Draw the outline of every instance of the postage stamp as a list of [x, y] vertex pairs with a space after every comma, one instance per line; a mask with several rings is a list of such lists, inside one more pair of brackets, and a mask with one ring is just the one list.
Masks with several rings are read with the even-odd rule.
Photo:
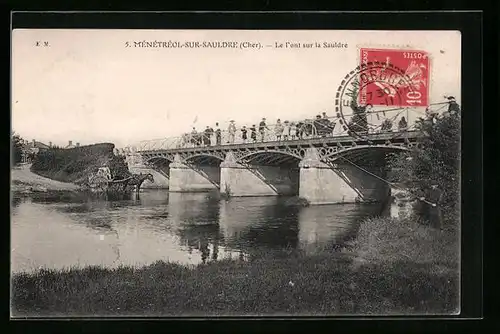
[[389, 116], [389, 111], [403, 111], [405, 102], [405, 94], [413, 92], [411, 79], [406, 74], [404, 70], [387, 61], [384, 63], [376, 61], [363, 63], [358, 66], [344, 77], [337, 89], [335, 100], [335, 111], [340, 123], [345, 131], [354, 137], [362, 137], [366, 136], [380, 128], [385, 118]]
[[[429, 102], [428, 94], [429, 90], [429, 84], [430, 62], [427, 52], [419, 50], [360, 48], [360, 55], [361, 64], [375, 63], [379, 62], [387, 65], [392, 64], [396, 67], [403, 70], [406, 80], [396, 87], [391, 87], [389, 83], [382, 80], [375, 80], [364, 85], [359, 95], [359, 103], [362, 105], [370, 104], [374, 106], [379, 105], [388, 105], [388, 99], [394, 99], [397, 89], [403, 98], [399, 101], [401, 107], [408, 107], [427, 106]], [[383, 71], [384, 67], [379, 68]]]

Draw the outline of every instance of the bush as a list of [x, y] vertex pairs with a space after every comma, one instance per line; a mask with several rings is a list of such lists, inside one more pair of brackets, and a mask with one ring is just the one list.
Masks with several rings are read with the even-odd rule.
[[130, 174], [124, 157], [113, 155], [114, 144], [108, 143], [77, 147], [71, 149], [53, 148], [39, 152], [33, 162], [31, 170], [36, 173], [49, 178], [64, 182], [71, 182], [80, 183], [86, 181], [89, 174], [94, 172], [105, 163], [108, 163], [110, 169], [113, 177], [121, 178]]
[[421, 146], [406, 154], [393, 155], [390, 159], [389, 164], [394, 173], [391, 182], [402, 182], [405, 186], [409, 187], [414, 194], [425, 194], [431, 184], [436, 184], [444, 191], [442, 205], [445, 222], [458, 222], [457, 212], [459, 211], [460, 187], [460, 117], [459, 114], [441, 118], [434, 123], [428, 119], [420, 119], [416, 125], [416, 129], [427, 135], [419, 141]]
[[22, 160], [23, 143], [23, 139], [17, 134], [14, 131], [12, 134], [12, 152], [11, 150], [12, 160], [13, 164], [19, 164]]
[[459, 236], [458, 229], [451, 227], [443, 231], [439, 231], [420, 222], [418, 218], [414, 216], [396, 219], [387, 217], [381, 217], [364, 220], [361, 224], [356, 238], [349, 243], [349, 250], [356, 252], [357, 256], [371, 263], [381, 262], [386, 263], [392, 263], [410, 261], [416, 264], [430, 264], [434, 266], [446, 268], [453, 271], [458, 270], [459, 248]]

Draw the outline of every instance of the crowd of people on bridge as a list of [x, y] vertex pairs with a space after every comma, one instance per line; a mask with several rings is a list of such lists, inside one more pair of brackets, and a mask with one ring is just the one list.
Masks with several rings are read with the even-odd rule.
[[[218, 122], [216, 123], [214, 128], [208, 126], [202, 131], [198, 131], [195, 126], [190, 133], [183, 136], [183, 143], [193, 146], [215, 146], [240, 143], [253, 143], [269, 141], [285, 141], [334, 136], [335, 129], [343, 132], [342, 126], [338, 126], [338, 117], [332, 121], [324, 111], [321, 115], [317, 115], [315, 119], [303, 120], [295, 122], [293, 121], [277, 119], [276, 123], [271, 126], [267, 124], [266, 118], [262, 118], [258, 124], [253, 124], [249, 126], [244, 125], [238, 128], [234, 120], [230, 121], [226, 131], [222, 130]], [[385, 119], [380, 128], [380, 131], [393, 131], [393, 124], [391, 120]], [[398, 130], [403, 131], [408, 129], [408, 122], [404, 116], [398, 121]], [[225, 134], [223, 139], [223, 133]]]
[[[257, 124], [253, 124], [250, 126], [243, 125], [240, 129], [236, 124], [234, 120], [231, 120], [226, 130], [222, 130], [218, 122], [216, 123], [214, 128], [207, 126], [204, 130], [200, 131], [193, 127], [191, 133], [184, 135], [181, 146], [215, 146], [240, 143], [252, 143], [270, 141], [284, 141], [326, 137], [335, 135], [335, 129], [341, 135], [344, 131], [344, 127], [341, 125], [342, 121], [337, 117], [329, 117], [324, 111], [321, 115], [317, 115], [314, 119], [308, 119], [295, 122], [278, 118], [275, 124], [269, 126], [265, 117]], [[407, 117], [398, 115], [392, 118], [385, 118], [378, 127], [369, 129], [367, 120], [365, 120], [366, 132], [389, 132], [396, 131], [400, 132], [410, 130]], [[448, 111], [443, 112], [443, 116], [457, 114], [460, 110], [456, 102], [454, 97], [446, 97], [448, 100]], [[426, 109], [426, 119], [436, 119], [437, 113], [428, 108]], [[394, 123], [397, 123], [397, 128], [394, 128]]]

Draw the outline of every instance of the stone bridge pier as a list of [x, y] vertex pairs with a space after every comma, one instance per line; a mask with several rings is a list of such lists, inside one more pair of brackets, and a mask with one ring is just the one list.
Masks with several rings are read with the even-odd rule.
[[219, 189], [220, 181], [220, 167], [216, 164], [208, 165], [196, 164], [196, 162], [186, 162], [181, 160], [180, 156], [176, 154], [173, 161], [169, 166], [170, 178], [169, 191], [174, 192], [204, 192]]
[[[368, 161], [380, 161], [370, 167], [361, 161], [358, 165], [340, 156], [336, 156], [331, 160], [320, 155], [318, 148], [306, 148], [302, 159], [298, 156], [293, 156], [283, 153], [266, 151], [253, 153], [249, 156], [236, 156], [233, 151], [226, 152], [224, 161], [220, 157], [201, 155], [182, 159], [178, 153], [168, 159], [161, 156], [149, 159], [149, 165], [137, 164], [129, 167], [132, 172], [153, 173], [155, 184], [145, 183], [144, 188], [167, 188], [172, 192], [204, 192], [216, 190], [234, 197], [294, 195], [306, 199], [311, 205], [369, 202], [380, 202], [385, 200], [390, 193], [389, 185], [384, 180], [384, 159], [376, 154], [369, 157]], [[351, 153], [355, 156], [360, 153]]]
[[304, 157], [299, 164], [300, 170], [300, 183], [299, 196], [309, 201], [310, 204], [328, 204], [347, 203], [370, 202], [380, 202], [385, 200], [390, 193], [390, 189], [388, 184], [372, 174], [381, 177], [383, 168], [356, 167], [351, 163], [345, 162], [341, 158], [336, 160], [335, 163], [326, 163], [322, 162], [316, 148], [307, 149]]
[[288, 195], [298, 195], [299, 187], [298, 172], [298, 168], [288, 165], [266, 165], [257, 163], [248, 163], [236, 160], [232, 152], [228, 152], [225, 159], [221, 164], [220, 189], [221, 193], [228, 193], [232, 196], [265, 196]]

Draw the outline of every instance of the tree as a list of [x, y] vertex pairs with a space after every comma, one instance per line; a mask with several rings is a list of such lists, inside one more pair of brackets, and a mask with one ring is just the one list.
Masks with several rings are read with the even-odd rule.
[[345, 94], [351, 97], [350, 107], [353, 111], [353, 114], [348, 124], [349, 132], [362, 133], [367, 133], [368, 131], [367, 113], [366, 112], [367, 106], [359, 106], [357, 102], [359, 87], [359, 83], [356, 79], [349, 90], [349, 92]]
[[108, 164], [114, 179], [123, 179], [129, 176], [130, 172], [127, 165], [125, 156], [122, 156], [112, 155], [112, 157], [109, 161]]
[[442, 207], [446, 221], [457, 221], [456, 213], [460, 202], [460, 127], [461, 119], [459, 113], [445, 117], [439, 118], [434, 122], [430, 119], [420, 119], [416, 124], [416, 128], [426, 135], [420, 141], [420, 147], [414, 149], [406, 154], [392, 156], [389, 162], [389, 166], [395, 172], [391, 181], [402, 182], [414, 193], [424, 193], [431, 184], [437, 184], [444, 192]]
[[12, 160], [14, 164], [17, 164], [21, 162], [22, 162], [23, 151], [24, 145], [24, 141], [19, 135], [14, 132], [12, 134], [12, 152], [11, 150]]

